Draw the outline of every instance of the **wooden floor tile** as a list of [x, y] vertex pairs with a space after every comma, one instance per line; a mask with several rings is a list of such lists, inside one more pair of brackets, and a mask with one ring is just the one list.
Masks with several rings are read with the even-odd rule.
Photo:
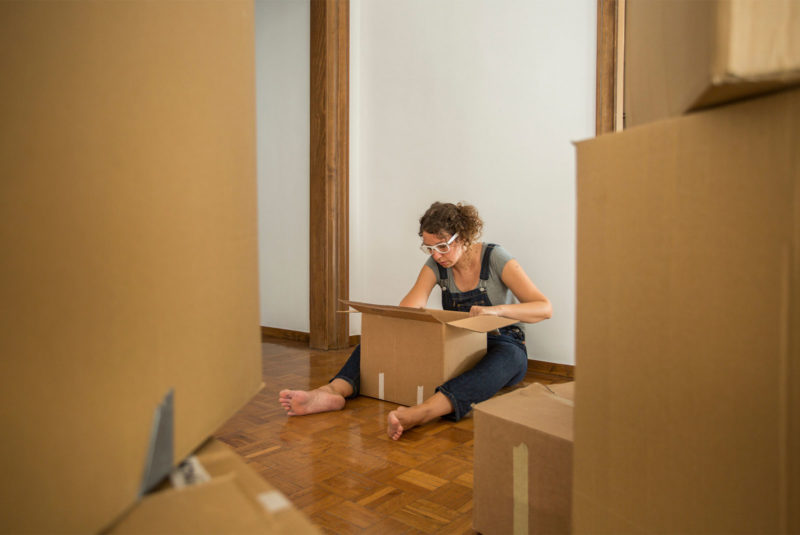
[[443, 527], [456, 520], [460, 515], [456, 512], [434, 503], [420, 498], [391, 515], [392, 518], [427, 533], [438, 533]]
[[363, 529], [356, 525], [331, 513], [331, 511], [328, 510], [316, 513], [310, 516], [311, 521], [323, 530], [323, 532], [334, 535], [355, 535], [363, 532]]
[[413, 469], [399, 475], [396, 479], [406, 482], [421, 488], [422, 489], [432, 491], [442, 486], [447, 483], [447, 481], [433, 475], [417, 470]]
[[343, 472], [332, 477], [319, 482], [318, 486], [342, 497], [348, 500], [357, 500], [369, 494], [373, 493], [382, 485], [357, 473], [351, 472]]
[[458, 477], [467, 472], [472, 472], [472, 464], [460, 459], [450, 456], [446, 454], [442, 454], [427, 462], [419, 466], [418, 469], [424, 472], [441, 478], [450, 481]]
[[327, 511], [332, 515], [336, 516], [347, 522], [363, 529], [368, 528], [377, 523], [381, 520], [382, 516], [373, 512], [366, 508], [350, 501], [346, 501]]
[[335, 493], [325, 490], [318, 486], [313, 486], [304, 489], [289, 496], [292, 503], [308, 515], [312, 515], [336, 507], [344, 501], [344, 498]]
[[[232, 447], [261, 475], [280, 490], [324, 532], [332, 535], [371, 534], [389, 535], [430, 533], [456, 535], [472, 534], [474, 425], [471, 415], [459, 422], [441, 420], [410, 430], [397, 442], [386, 437], [386, 418], [396, 404], [365, 397], [349, 400], [343, 411], [300, 417], [287, 417], [278, 402], [278, 392], [283, 388], [308, 389], [327, 383], [349, 356], [350, 350], [332, 351], [311, 351], [304, 343], [270, 340], [262, 345], [262, 366], [264, 387], [250, 402], [219, 429], [214, 436]], [[537, 376], [529, 373], [519, 387], [538, 381], [548, 385], [555, 378]]]
[[417, 500], [419, 496], [398, 488], [389, 486], [391, 487], [384, 487], [385, 491], [381, 491], [380, 495], [366, 496], [359, 501], [360, 504], [374, 512], [383, 516], [388, 516]]
[[461, 485], [457, 483], [449, 482], [430, 493], [426, 498], [427, 500], [453, 510], [459, 510], [468, 505], [472, 499], [472, 488]]

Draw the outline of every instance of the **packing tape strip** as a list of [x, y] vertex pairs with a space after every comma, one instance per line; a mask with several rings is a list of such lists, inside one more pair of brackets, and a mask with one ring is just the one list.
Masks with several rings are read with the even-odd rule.
[[382, 372], [378, 374], [378, 398], [382, 400], [384, 399], [384, 372], [383, 374]]
[[528, 486], [528, 447], [524, 442], [513, 448], [512, 453], [513, 487], [513, 535], [522, 535], [528, 533], [528, 520], [529, 510], [528, 497], [529, 493]]
[[287, 498], [278, 491], [269, 491], [261, 493], [257, 496], [257, 499], [264, 509], [271, 513], [275, 513], [288, 508], [292, 505]]
[[423, 403], [424, 399], [424, 388], [422, 385], [418, 385], [420, 386], [417, 386], [417, 405], [419, 405]]

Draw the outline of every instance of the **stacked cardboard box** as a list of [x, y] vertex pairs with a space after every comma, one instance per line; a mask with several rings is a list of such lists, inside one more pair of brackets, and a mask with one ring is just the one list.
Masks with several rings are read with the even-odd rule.
[[625, 48], [625, 120], [628, 127], [722, 103], [787, 87], [800, 81], [800, 5], [797, 0], [628, 0], [626, 5]]
[[[576, 533], [747, 533], [800, 532], [800, 157], [800, 90], [787, 90], [651, 123], [578, 144], [578, 244], [575, 445], [573, 527]], [[687, 7], [682, 1], [657, 3], [664, 12]], [[629, 21], [628, 33], [658, 33], [654, 28], [633, 27], [636, 17]], [[792, 36], [800, 34], [795, 21]], [[800, 3], [791, 2], [795, 15]]]
[[0, 532], [97, 532], [105, 528], [203, 442], [256, 392], [261, 384], [258, 310], [253, 59], [253, 2], [227, 2], [134, 2], [0, 3], [0, 115], [4, 119], [0, 141], [0, 341], [0, 408], [3, 436], [0, 446]]
[[485, 535], [526, 533], [569, 534], [571, 525], [571, 499], [573, 436], [573, 412], [574, 382], [545, 386], [538, 383], [475, 405], [475, 452], [473, 529]]

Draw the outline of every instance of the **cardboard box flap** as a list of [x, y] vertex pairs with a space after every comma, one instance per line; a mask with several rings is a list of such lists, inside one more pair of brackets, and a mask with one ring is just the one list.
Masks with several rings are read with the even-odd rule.
[[546, 385], [539, 383], [535, 383], [527, 388], [519, 390], [520, 395], [528, 397], [544, 396], [564, 405], [574, 407], [574, 381], [569, 383]]
[[227, 445], [215, 439], [209, 439], [196, 454], [197, 459], [212, 477], [222, 477], [230, 474], [235, 475], [237, 482], [248, 495], [254, 496], [273, 489], [266, 484], [264, 479], [248, 466], [246, 462]]
[[559, 397], [567, 400], [574, 401], [575, 385], [575, 381], [564, 383], [560, 383], [548, 385], [545, 387], [549, 389], [553, 392]]
[[483, 316], [469, 317], [468, 313], [464, 312], [435, 309], [423, 309], [395, 306], [370, 304], [366, 303], [342, 300], [343, 303], [362, 313], [369, 313], [398, 318], [437, 323], [445, 323], [451, 326], [478, 332], [487, 332], [519, 322], [517, 320], [494, 316]]
[[464, 312], [447, 310], [437, 309], [427, 309], [426, 307], [425, 311], [432, 316], [442, 323], [448, 323], [455, 320], [463, 319], [468, 317], [468, 313]]
[[474, 316], [447, 322], [448, 325], [459, 328], [470, 330], [476, 332], [489, 332], [518, 322], [518, 320], [496, 316]]
[[252, 501], [241, 490], [232, 475], [200, 485], [179, 490], [169, 491], [148, 496], [113, 529], [114, 534], [136, 534], [157, 532], [178, 534], [229, 533], [273, 533], [263, 515]]
[[376, 314], [391, 317], [436, 323], [441, 321], [432, 315], [425, 309], [420, 309], [407, 307], [379, 305], [357, 302], [343, 300], [342, 303], [348, 305], [359, 312]]

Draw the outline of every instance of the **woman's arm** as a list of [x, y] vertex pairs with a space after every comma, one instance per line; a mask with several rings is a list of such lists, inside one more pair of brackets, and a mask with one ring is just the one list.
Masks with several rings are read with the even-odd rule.
[[552, 316], [552, 303], [538, 289], [530, 279], [517, 261], [513, 259], [508, 261], [502, 271], [501, 278], [505, 285], [509, 288], [519, 301], [519, 303], [490, 306], [473, 306], [470, 311], [470, 316], [483, 315], [493, 315], [506, 317], [529, 323], [536, 323], [543, 320], [548, 319]]
[[424, 308], [427, 304], [428, 299], [433, 288], [436, 284], [436, 277], [432, 270], [427, 266], [423, 266], [414, 285], [407, 295], [403, 299], [399, 304], [401, 306], [417, 308]]

